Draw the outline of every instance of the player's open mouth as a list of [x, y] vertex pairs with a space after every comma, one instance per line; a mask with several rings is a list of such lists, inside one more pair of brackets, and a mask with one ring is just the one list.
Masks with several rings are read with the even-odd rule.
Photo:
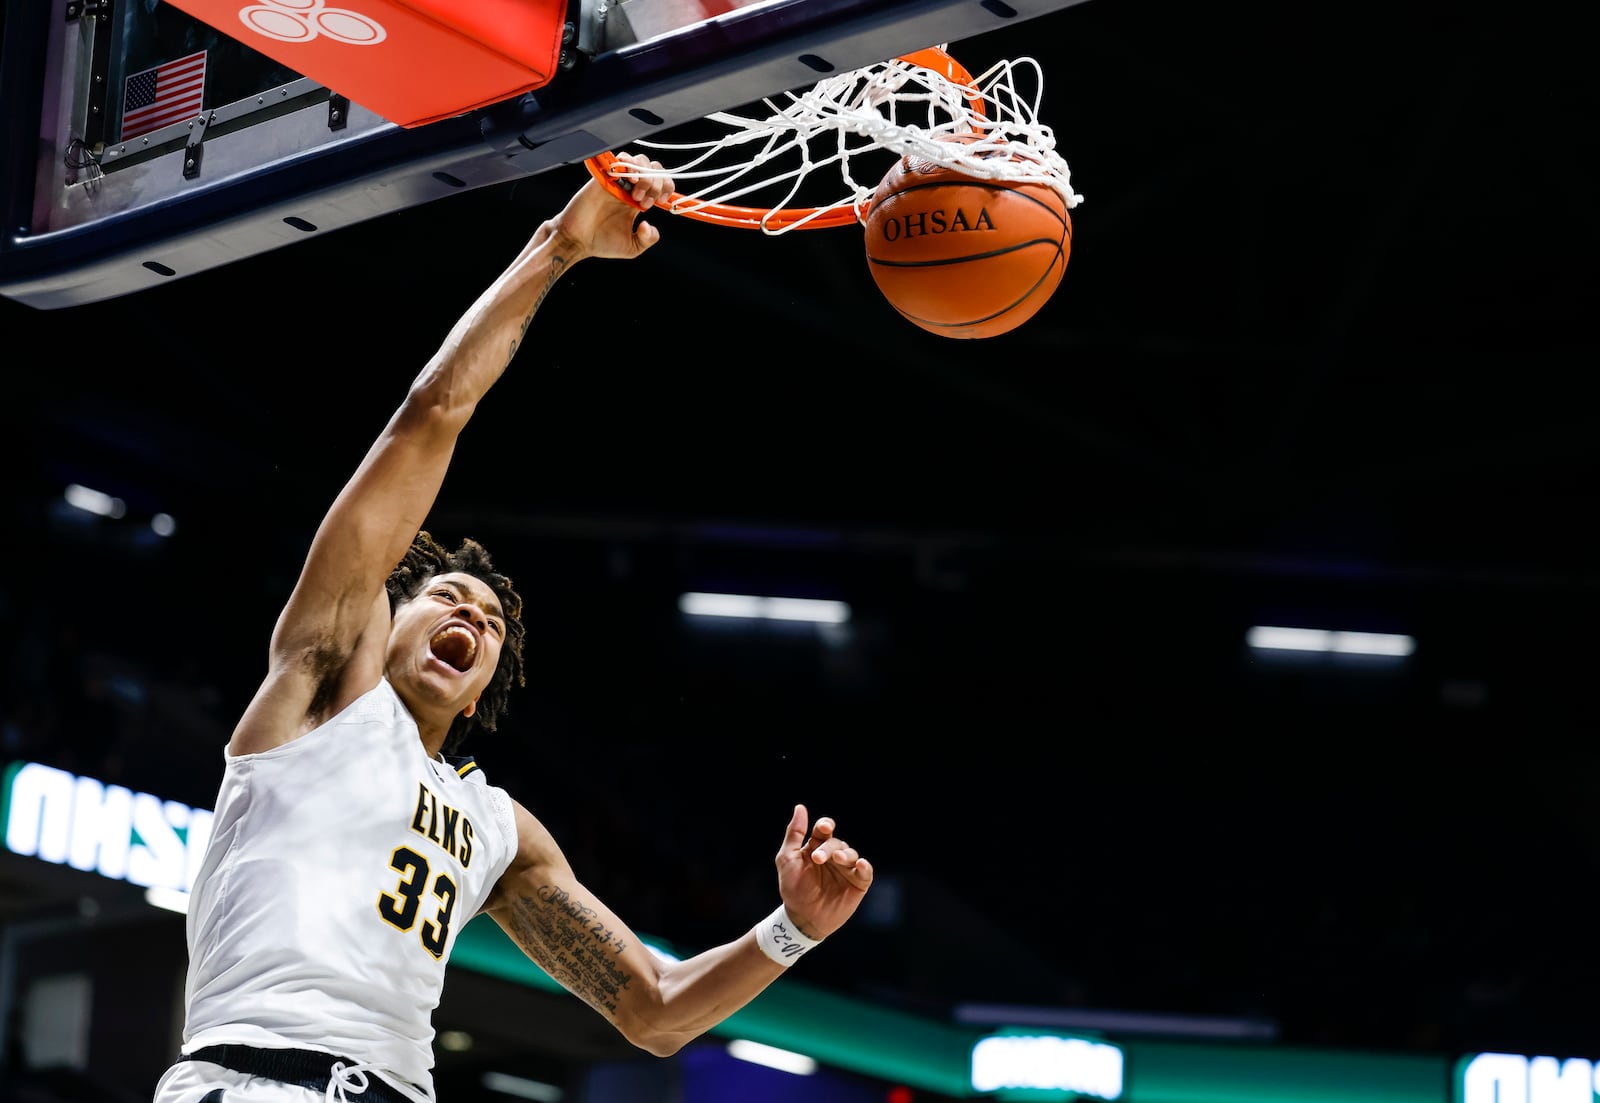
[[466, 671], [472, 666], [477, 650], [477, 638], [470, 629], [460, 624], [453, 624], [442, 629], [430, 639], [430, 650], [434, 656], [459, 671]]

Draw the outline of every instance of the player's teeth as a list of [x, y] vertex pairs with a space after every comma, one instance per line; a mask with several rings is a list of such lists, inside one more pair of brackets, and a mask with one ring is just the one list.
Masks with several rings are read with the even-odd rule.
[[470, 665], [475, 656], [477, 648], [476, 637], [465, 627], [458, 625], [452, 625], [440, 630], [432, 639], [431, 643], [436, 650], [442, 642], [449, 637], [459, 636], [464, 643], [465, 653], [461, 658], [459, 665], [454, 662], [450, 665], [458, 665], [458, 669], [464, 669]]

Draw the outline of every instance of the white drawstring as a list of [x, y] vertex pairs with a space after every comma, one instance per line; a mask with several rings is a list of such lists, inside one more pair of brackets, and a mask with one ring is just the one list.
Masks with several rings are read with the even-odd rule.
[[331, 1067], [329, 1081], [325, 1096], [326, 1103], [349, 1103], [350, 1095], [360, 1095], [365, 1093], [369, 1085], [367, 1070], [380, 1067], [374, 1064], [362, 1063], [347, 1065], [342, 1061], [336, 1061]]

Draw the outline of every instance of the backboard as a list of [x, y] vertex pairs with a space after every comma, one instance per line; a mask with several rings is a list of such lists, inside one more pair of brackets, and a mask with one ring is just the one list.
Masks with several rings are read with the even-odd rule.
[[[0, 51], [0, 90], [8, 106], [0, 125], [6, 171], [0, 186], [6, 233], [0, 244], [0, 294], [45, 310], [127, 295], [384, 214], [574, 163], [718, 111], [932, 45], [957, 42], [1081, 2], [1068, 0], [499, 0], [489, 6], [430, 0], [238, 0], [234, 20], [203, 0], [40, 0], [7, 5]], [[432, 91], [446, 77], [472, 86], [421, 105], [384, 99], [344, 61], [301, 62], [289, 27], [354, 44], [398, 27], [401, 15], [434, 36], [402, 63], [363, 62], [390, 86]], [[549, 56], [509, 65], [475, 60], [476, 37], [514, 13], [553, 28], [525, 52]]]

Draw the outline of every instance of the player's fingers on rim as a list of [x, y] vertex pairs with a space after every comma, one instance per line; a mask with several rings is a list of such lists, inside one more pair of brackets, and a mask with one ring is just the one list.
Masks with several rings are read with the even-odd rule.
[[642, 170], [643, 179], [653, 181], [659, 178], [664, 168], [660, 163], [641, 154], [625, 154], [618, 160], [625, 160], [630, 167], [637, 170]]
[[640, 177], [636, 185], [636, 190], [653, 201], [658, 202], [670, 195], [672, 189], [670, 180], [657, 176], [644, 175]]

